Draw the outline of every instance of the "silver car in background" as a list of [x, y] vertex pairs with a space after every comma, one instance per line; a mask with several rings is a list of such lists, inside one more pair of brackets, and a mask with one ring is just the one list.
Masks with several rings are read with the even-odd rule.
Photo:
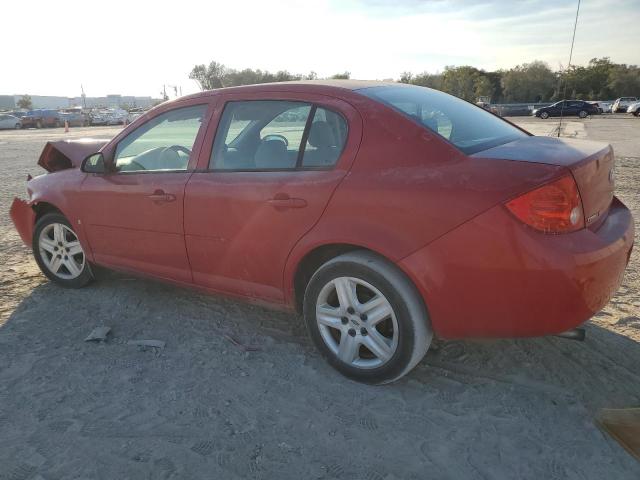
[[623, 97], [616, 99], [612, 107], [612, 113], [622, 113], [627, 112], [627, 108], [632, 104], [639, 100], [635, 97]]
[[22, 124], [21, 119], [12, 115], [4, 114], [0, 114], [0, 129], [18, 129], [22, 128]]
[[639, 117], [640, 115], [640, 102], [637, 102], [632, 104], [627, 107], [627, 113], [633, 114], [634, 116]]

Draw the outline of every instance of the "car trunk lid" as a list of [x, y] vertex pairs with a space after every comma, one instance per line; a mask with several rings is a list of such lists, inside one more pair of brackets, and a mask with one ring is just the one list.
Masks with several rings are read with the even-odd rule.
[[614, 158], [613, 151], [610, 145], [604, 143], [582, 140], [563, 138], [531, 136], [474, 154], [473, 157], [493, 159], [501, 159], [561, 166], [569, 169], [575, 180], [582, 199], [585, 216], [585, 223], [588, 228], [595, 229], [604, 221], [613, 197], [614, 189]]

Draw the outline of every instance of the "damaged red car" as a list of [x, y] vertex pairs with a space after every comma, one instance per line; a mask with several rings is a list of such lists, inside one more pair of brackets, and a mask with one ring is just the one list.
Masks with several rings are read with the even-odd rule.
[[401, 378], [423, 358], [434, 336], [449, 339], [488, 337], [530, 337], [571, 332], [606, 305], [618, 287], [632, 250], [634, 223], [630, 212], [614, 194], [614, 156], [609, 144], [534, 136], [480, 108], [439, 91], [394, 83], [331, 81], [270, 84], [222, 89], [188, 96], [153, 108], [109, 141], [51, 142], [45, 148], [38, 162], [48, 173], [27, 181], [28, 200], [15, 199], [10, 213], [18, 230], [46, 277], [65, 287], [81, 287], [92, 281], [94, 264], [140, 274], [300, 312], [317, 347], [336, 369], [355, 380], [376, 384]]

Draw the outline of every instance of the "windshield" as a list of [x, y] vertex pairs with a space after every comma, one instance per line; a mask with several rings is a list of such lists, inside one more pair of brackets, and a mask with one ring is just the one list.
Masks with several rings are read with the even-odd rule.
[[516, 140], [527, 136], [527, 134], [484, 109], [453, 96], [439, 91], [423, 87], [403, 85], [391, 86], [371, 87], [357, 90], [358, 92], [393, 108], [408, 116], [413, 120], [444, 138], [466, 154], [471, 154]]

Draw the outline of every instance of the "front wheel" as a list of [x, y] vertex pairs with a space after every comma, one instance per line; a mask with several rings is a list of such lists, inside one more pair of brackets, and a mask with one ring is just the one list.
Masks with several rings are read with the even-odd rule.
[[540, 118], [542, 119], [546, 119], [549, 118], [549, 113], [547, 112], [543, 112], [540, 114]]
[[35, 259], [42, 272], [51, 280], [65, 287], [74, 288], [79, 288], [89, 283], [93, 278], [90, 266], [79, 240], [71, 225], [63, 215], [56, 213], [48, 213], [38, 220], [34, 230], [32, 246]]
[[368, 251], [354, 251], [334, 258], [319, 268], [308, 283], [304, 298], [304, 317], [310, 335], [316, 346], [331, 365], [344, 375], [354, 380], [370, 384], [384, 384], [399, 379], [410, 371], [426, 354], [433, 336], [427, 312], [421, 297], [409, 279], [392, 263]]

